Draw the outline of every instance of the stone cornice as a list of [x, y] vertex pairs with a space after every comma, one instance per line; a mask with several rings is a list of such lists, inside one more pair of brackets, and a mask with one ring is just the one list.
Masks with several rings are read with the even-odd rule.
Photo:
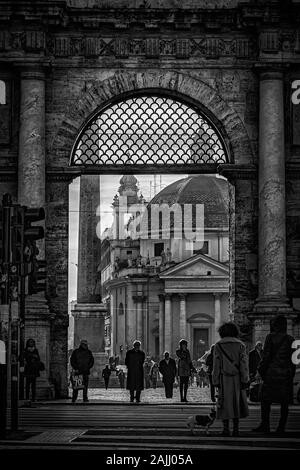
[[141, 56], [148, 58], [165, 57], [180, 59], [194, 57], [215, 58], [232, 56], [241, 59], [253, 59], [259, 54], [262, 59], [278, 55], [279, 61], [287, 61], [300, 59], [300, 5], [280, 6], [280, 2], [270, 4], [242, 3], [237, 8], [191, 8], [183, 4], [181, 8], [154, 8], [148, 7], [140, 8], [118, 7], [114, 8], [96, 7], [76, 8], [68, 6], [66, 1], [47, 2], [43, 1], [16, 1], [1, 1], [0, 18], [0, 57], [8, 59], [31, 53], [51, 58], [83, 57], [87, 58], [108, 57], [123, 58]]

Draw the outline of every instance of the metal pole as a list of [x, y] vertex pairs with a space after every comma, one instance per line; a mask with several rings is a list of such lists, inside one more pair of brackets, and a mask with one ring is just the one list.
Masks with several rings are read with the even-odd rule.
[[11, 249], [10, 244], [10, 213], [12, 202], [10, 194], [5, 194], [2, 201], [3, 213], [3, 259], [2, 274], [4, 281], [4, 287], [2, 290], [2, 294], [0, 310], [0, 339], [5, 343], [5, 355], [6, 353], [5, 364], [0, 364], [0, 434], [1, 438], [6, 437], [6, 432], [7, 396], [7, 385], [8, 383], [7, 378], [9, 351], [8, 353], [9, 335], [9, 282], [10, 278], [9, 267]]
[[20, 366], [19, 375], [19, 399], [22, 400], [24, 399], [24, 359], [25, 337], [25, 280], [24, 265], [22, 262], [22, 268], [20, 280], [20, 295], [19, 299], [20, 303], [20, 321], [19, 325], [20, 329], [19, 331], [20, 339], [19, 345], [20, 349], [19, 354], [19, 362]]

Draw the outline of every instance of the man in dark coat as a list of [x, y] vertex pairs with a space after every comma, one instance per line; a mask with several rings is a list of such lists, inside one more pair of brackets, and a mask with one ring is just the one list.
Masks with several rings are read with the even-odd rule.
[[263, 355], [262, 360], [258, 368], [258, 372], [263, 380], [261, 408], [261, 423], [258, 428], [252, 430], [256, 432], [270, 433], [270, 412], [272, 403], [279, 403], [281, 406], [280, 420], [276, 432], [278, 434], [284, 434], [288, 416], [289, 404], [292, 400], [293, 386], [293, 380], [295, 373], [295, 366], [291, 360], [293, 351], [292, 346], [294, 338], [287, 334], [287, 319], [282, 315], [277, 315], [271, 323], [271, 332], [266, 338], [263, 350]]
[[176, 365], [176, 363], [174, 359], [170, 358], [169, 352], [166, 351], [164, 354], [164, 359], [160, 361], [159, 366], [159, 371], [162, 375], [163, 377], [163, 381], [165, 389], [165, 394], [166, 398], [172, 398], [173, 394], [173, 386], [175, 379], [177, 370]]
[[144, 375], [143, 366], [145, 359], [145, 353], [139, 349], [141, 345], [140, 341], [135, 341], [133, 344], [133, 349], [127, 351], [125, 359], [125, 363], [127, 367], [128, 371], [126, 388], [130, 391], [130, 402], [133, 403], [135, 398], [137, 403], [140, 403], [140, 398], [141, 392], [144, 388]]
[[104, 379], [106, 391], [108, 389], [109, 381], [111, 373], [111, 370], [110, 370], [108, 365], [106, 365], [102, 372], [102, 376]]
[[[81, 340], [80, 347], [74, 350], [71, 356], [70, 362], [75, 374], [83, 376], [83, 383], [84, 387], [83, 392], [83, 401], [88, 403], [88, 385], [90, 370], [94, 364], [94, 358], [92, 352], [88, 348], [88, 342], [85, 340]], [[72, 402], [74, 403], [78, 396], [78, 390], [73, 390]]]
[[249, 370], [250, 382], [254, 381], [255, 377], [256, 376], [259, 364], [262, 358], [263, 350], [263, 345], [261, 341], [257, 341], [255, 346], [249, 353]]

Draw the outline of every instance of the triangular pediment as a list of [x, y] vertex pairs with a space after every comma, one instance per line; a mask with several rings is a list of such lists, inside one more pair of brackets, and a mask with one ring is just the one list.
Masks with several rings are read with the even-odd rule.
[[160, 273], [160, 277], [163, 279], [182, 277], [193, 277], [206, 276], [210, 275], [211, 277], [228, 276], [229, 274], [229, 270], [228, 266], [202, 254], [198, 254], [171, 267]]

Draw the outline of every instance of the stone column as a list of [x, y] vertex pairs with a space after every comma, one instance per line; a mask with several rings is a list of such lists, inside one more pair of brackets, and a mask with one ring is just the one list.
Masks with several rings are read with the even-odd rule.
[[259, 295], [255, 308], [255, 312], [266, 313], [283, 313], [291, 311], [286, 294], [286, 233], [285, 210], [285, 154], [284, 131], [284, 104], [283, 75], [281, 71], [264, 71], [260, 75], [259, 144]]
[[[20, 90], [20, 118], [18, 164], [18, 203], [30, 207], [45, 207], [45, 134], [45, 72], [37, 63], [30, 66], [25, 65], [20, 72], [21, 83]], [[41, 358], [45, 365], [46, 370], [42, 373], [37, 385], [37, 398], [50, 398], [53, 394], [53, 387], [49, 384], [50, 366], [50, 355], [49, 351], [50, 339], [50, 323], [51, 317], [43, 292], [26, 298], [25, 317], [25, 341], [31, 337], [36, 340]], [[45, 239], [37, 241], [39, 252], [38, 259], [45, 260]], [[44, 225], [44, 222], [38, 222], [38, 225]]]
[[222, 321], [221, 316], [221, 298], [222, 294], [220, 293], [214, 293], [214, 308], [215, 316], [214, 314], [215, 323], [214, 321], [215, 328], [214, 337], [214, 341], [217, 341], [219, 338], [218, 330], [220, 326]]
[[179, 295], [180, 303], [180, 308], [179, 325], [180, 337], [182, 340], [182, 338], [186, 339], [187, 329], [186, 307], [186, 294], [181, 294]]
[[172, 324], [171, 311], [172, 303], [171, 298], [171, 294], [166, 294], [165, 297], [165, 330], [164, 328], [165, 333], [164, 338], [165, 336], [165, 345], [164, 349], [170, 353], [171, 356], [172, 352]]
[[30, 68], [28, 67], [21, 71], [20, 121], [19, 140], [18, 177], [18, 203], [24, 205], [31, 207], [45, 206], [45, 72], [41, 69], [33, 66]]
[[143, 343], [144, 343], [143, 330], [144, 323], [143, 312], [143, 303], [144, 299], [143, 295], [137, 295], [133, 296], [133, 299], [136, 304], [136, 316], [137, 314], [136, 323], [136, 339], [140, 341], [141, 341], [142, 345], [142, 348], [146, 346]]
[[164, 352], [164, 343], [165, 345], [164, 335], [164, 295], [160, 294], [162, 295], [159, 295], [159, 354], [162, 358], [162, 356]]

